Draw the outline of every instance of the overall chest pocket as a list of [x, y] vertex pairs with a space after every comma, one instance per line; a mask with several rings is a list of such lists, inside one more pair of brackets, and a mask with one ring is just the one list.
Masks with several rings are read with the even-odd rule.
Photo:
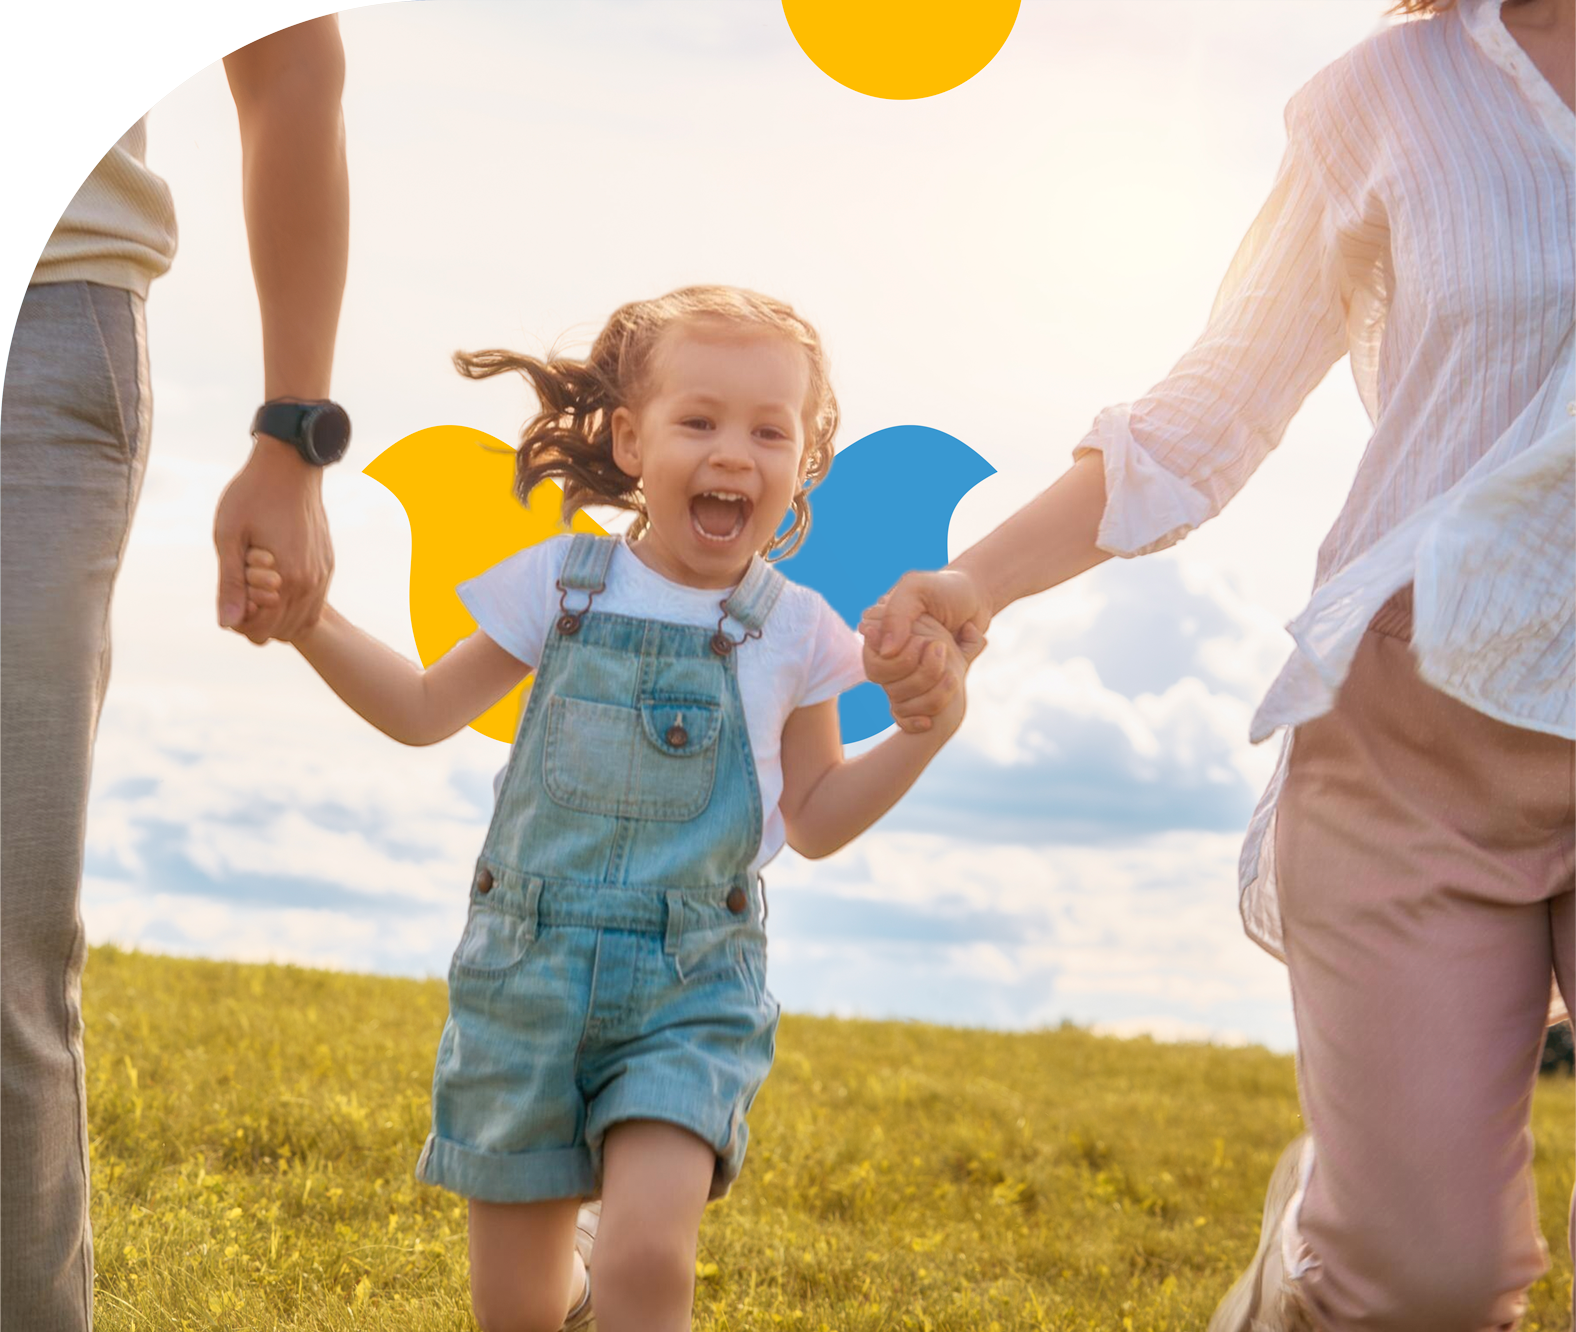
[[716, 701], [676, 698], [648, 698], [634, 708], [555, 695], [549, 702], [543, 778], [550, 797], [565, 807], [592, 814], [664, 821], [687, 821], [699, 815], [708, 804], [714, 782], [721, 708]]

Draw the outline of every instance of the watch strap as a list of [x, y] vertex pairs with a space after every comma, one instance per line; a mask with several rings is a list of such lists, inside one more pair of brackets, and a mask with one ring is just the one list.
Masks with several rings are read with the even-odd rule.
[[[342, 458], [349, 441], [349, 420], [342, 407], [330, 400], [298, 401], [276, 399], [263, 403], [254, 415], [251, 428], [253, 434], [265, 434], [291, 445], [305, 461], [321, 468]], [[326, 416], [332, 417], [342, 429], [342, 437], [338, 440], [315, 438], [319, 433], [312, 425]]]
[[263, 404], [257, 409], [252, 422], [251, 430], [253, 434], [265, 434], [293, 445], [299, 449], [301, 445], [301, 427], [310, 404], [290, 401], [270, 401]]

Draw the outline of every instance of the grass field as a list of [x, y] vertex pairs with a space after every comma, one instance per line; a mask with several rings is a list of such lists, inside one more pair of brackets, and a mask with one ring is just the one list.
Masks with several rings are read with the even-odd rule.
[[[1291, 1059], [1262, 1051], [1105, 1040], [1071, 1028], [1022, 1036], [894, 1023], [784, 1018], [775, 1070], [754, 1111], [749, 1162], [733, 1196], [710, 1210], [702, 1234], [696, 1329], [788, 1328], [811, 1332], [1199, 1329], [1256, 1244], [1262, 1189], [1278, 1151], [1300, 1129]], [[442, 983], [176, 959], [95, 949], [85, 979], [99, 1332], [163, 1329], [469, 1329], [463, 1203], [412, 1180], [413, 1161], [426, 1132], [431, 1060], [446, 1007]], [[1536, 1287], [1524, 1332], [1565, 1330], [1570, 1284], [1563, 1220], [1573, 1181], [1573, 1083], [1545, 1077], [1535, 1104], [1538, 1195], [1556, 1266]]]

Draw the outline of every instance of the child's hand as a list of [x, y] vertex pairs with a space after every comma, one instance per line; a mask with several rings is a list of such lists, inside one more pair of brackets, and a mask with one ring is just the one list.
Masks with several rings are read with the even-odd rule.
[[247, 548], [245, 560], [246, 605], [245, 618], [249, 619], [261, 609], [271, 609], [279, 606], [282, 577], [275, 567], [276, 563], [274, 555], [264, 548], [252, 546]]
[[913, 622], [901, 650], [891, 658], [880, 654], [881, 616], [889, 599], [885, 596], [868, 612], [860, 628], [865, 638], [864, 663], [867, 677], [885, 690], [894, 719], [903, 731], [921, 735], [940, 725], [950, 734], [961, 719], [963, 703], [959, 696], [967, 667], [984, 648], [986, 639], [973, 622], [964, 622], [954, 638], [936, 618], [922, 612]]
[[898, 720], [903, 730], [916, 734], [931, 731], [948, 738], [961, 724], [966, 708], [965, 678], [970, 665], [986, 647], [986, 640], [972, 623], [965, 623], [955, 638], [940, 622], [928, 615], [921, 615], [911, 625], [911, 638], [920, 644], [917, 667], [908, 678], [894, 683], [894, 687], [907, 686], [921, 691], [911, 697], [909, 707], [920, 704], [930, 715], [913, 715]]
[[931, 641], [915, 628], [921, 618], [954, 633], [967, 663], [983, 649], [990, 612], [972, 578], [960, 570], [909, 572], [864, 615], [858, 628], [865, 640], [864, 665], [867, 678], [885, 690], [892, 715], [902, 729], [912, 733], [926, 732], [961, 680], [961, 672], [954, 679], [944, 655], [923, 656]]

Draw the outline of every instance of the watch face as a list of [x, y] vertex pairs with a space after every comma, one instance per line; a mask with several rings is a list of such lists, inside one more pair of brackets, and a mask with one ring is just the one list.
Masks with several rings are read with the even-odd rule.
[[344, 454], [350, 441], [350, 423], [348, 415], [338, 404], [329, 402], [314, 406], [301, 423], [300, 431], [303, 441], [321, 464], [337, 462]]

